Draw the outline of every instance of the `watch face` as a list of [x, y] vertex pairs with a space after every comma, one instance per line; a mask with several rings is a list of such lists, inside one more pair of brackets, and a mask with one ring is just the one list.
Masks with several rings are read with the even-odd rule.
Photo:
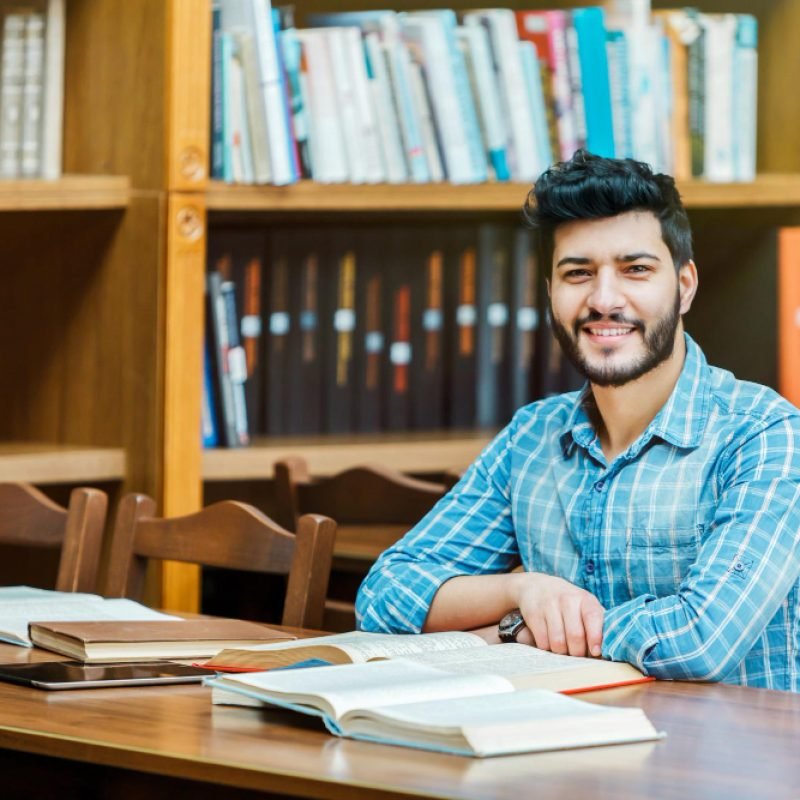
[[518, 634], [525, 626], [524, 620], [519, 610], [515, 609], [505, 615], [501, 620], [498, 627], [498, 635], [502, 642], [506, 643], [515, 642]]

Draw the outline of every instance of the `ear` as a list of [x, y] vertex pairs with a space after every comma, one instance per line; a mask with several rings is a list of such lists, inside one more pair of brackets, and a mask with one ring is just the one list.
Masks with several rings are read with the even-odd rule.
[[698, 275], [697, 268], [693, 260], [689, 260], [680, 267], [678, 273], [680, 304], [680, 314], [684, 316], [690, 309], [698, 287]]
[[546, 278], [545, 280], [547, 293], [549, 299], [551, 296], [551, 282], [550, 278]]

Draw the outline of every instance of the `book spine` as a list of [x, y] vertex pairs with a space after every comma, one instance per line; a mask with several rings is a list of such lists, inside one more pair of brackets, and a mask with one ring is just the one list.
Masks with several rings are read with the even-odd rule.
[[224, 90], [223, 52], [221, 22], [221, 10], [218, 3], [215, 3], [212, 10], [212, 87], [211, 116], [211, 177], [218, 180], [228, 180], [225, 174], [224, 153], [226, 135], [224, 125], [227, 115], [224, 109], [226, 94]]
[[293, 327], [289, 294], [290, 273], [291, 269], [288, 236], [285, 231], [273, 231], [270, 236], [269, 247], [269, 266], [268, 321], [266, 336], [266, 374], [264, 389], [265, 394], [264, 407], [266, 416], [264, 429], [268, 435], [277, 435], [287, 433], [286, 380], [290, 368], [288, 356], [290, 335]]
[[250, 182], [267, 185], [272, 179], [265, 110], [258, 75], [258, 67], [255, 41], [251, 32], [243, 29], [237, 29], [230, 34], [232, 41], [231, 47], [237, 49], [242, 72], [240, 98], [233, 96], [228, 99], [227, 112], [231, 117], [237, 101], [240, 108], [234, 115], [247, 122], [241, 126], [241, 137], [247, 139], [247, 146], [243, 145], [248, 163], [247, 174]]
[[48, 0], [46, 13], [43, 103], [41, 137], [41, 177], [46, 180], [55, 180], [61, 176], [62, 168], [63, 112], [64, 84], [65, 32], [66, 18], [65, 0]]
[[614, 140], [608, 60], [606, 49], [606, 31], [603, 9], [598, 7], [577, 9], [571, 13], [576, 33], [586, 119], [586, 140], [588, 150], [594, 154], [610, 158], [614, 158]]
[[302, 49], [297, 37], [296, 29], [290, 28], [280, 31], [279, 42], [286, 72], [294, 135], [299, 155], [299, 164], [301, 176], [305, 178], [311, 177], [311, 164], [308, 139], [308, 122], [301, 80], [301, 65]]
[[705, 33], [706, 52], [704, 77], [706, 90], [705, 115], [705, 153], [704, 176], [708, 181], [729, 182], [735, 180], [735, 170], [733, 140], [734, 121], [733, 112], [733, 82], [734, 47], [736, 28], [736, 18], [734, 14], [706, 15], [702, 17]]
[[696, 23], [698, 28], [697, 33], [689, 46], [688, 67], [689, 111], [692, 177], [703, 177], [705, 170], [705, 121], [706, 117], [705, 108], [705, 32], [700, 22], [700, 14], [687, 8], [687, 13]]
[[25, 66], [25, 37], [26, 17], [24, 13], [8, 12], [3, 20], [2, 52], [2, 74], [0, 78], [0, 177], [14, 178], [19, 176], [20, 166], [20, 142], [22, 121], [23, 90]]
[[624, 31], [607, 31], [606, 45], [609, 68], [609, 79], [612, 109], [613, 134], [614, 138], [614, 152], [616, 158], [630, 158], [633, 154], [632, 130], [631, 117], [632, 113], [630, 99], [627, 51], [627, 40]]
[[234, 34], [230, 61], [229, 65], [230, 121], [229, 129], [233, 179], [235, 183], [254, 184], [253, 160], [248, 126], [246, 90], [245, 85], [245, 75], [240, 44], [240, 38], [238, 34]]
[[[295, 137], [292, 114], [290, 91], [282, 50], [279, 41], [281, 30], [282, 9], [271, 9], [272, 30], [274, 38], [274, 48], [280, 86], [283, 111], [282, 118], [288, 145], [290, 166], [292, 181], [297, 181], [301, 176], [301, 169], [299, 151]], [[293, 11], [289, 16], [293, 18]]]
[[247, 373], [245, 351], [241, 344], [239, 329], [239, 321], [236, 302], [236, 288], [233, 281], [223, 281], [220, 288], [226, 321], [225, 322], [229, 339], [229, 346], [227, 351], [228, 371], [232, 388], [235, 439], [237, 447], [248, 445], [250, 440], [245, 391], [245, 385], [247, 378]]
[[519, 46], [523, 68], [526, 78], [535, 129], [535, 138], [537, 150], [542, 154], [546, 163], [550, 163], [552, 159], [552, 152], [550, 148], [550, 137], [545, 99], [541, 79], [541, 74], [534, 43], [527, 41], [520, 41]]
[[40, 176], [42, 169], [42, 123], [44, 91], [45, 36], [45, 15], [33, 12], [27, 15], [25, 29], [25, 60], [21, 110], [22, 114], [20, 150], [20, 177], [32, 178]]
[[513, 236], [513, 253], [511, 263], [509, 354], [511, 412], [532, 401], [535, 395], [536, 344], [539, 320], [538, 283], [539, 279], [537, 262], [530, 232], [524, 229], [516, 229]]
[[242, 307], [240, 328], [245, 360], [247, 377], [245, 385], [245, 394], [248, 420], [253, 430], [263, 417], [260, 411], [260, 403], [263, 392], [260, 384], [263, 377], [262, 354], [263, 326], [262, 321], [263, 274], [264, 268], [262, 253], [253, 253], [246, 261], [243, 267], [241, 308]]
[[778, 387], [781, 394], [796, 406], [800, 408], [800, 371], [797, 366], [800, 362], [800, 227], [779, 229], [778, 237]]
[[207, 291], [209, 307], [209, 319], [211, 327], [212, 349], [216, 378], [219, 414], [222, 424], [224, 444], [229, 447], [239, 446], [239, 440], [237, 435], [234, 393], [230, 372], [230, 361], [228, 355], [230, 344], [230, 332], [228, 328], [228, 319], [222, 291], [223, 277], [216, 269], [207, 274]]
[[201, 418], [202, 444], [204, 448], [216, 447], [219, 443], [219, 438], [216, 406], [214, 399], [211, 359], [207, 342], [204, 348], [203, 369], [203, 384]]
[[583, 80], [578, 49], [577, 33], [570, 13], [565, 13], [565, 30], [566, 48], [572, 112], [575, 128], [576, 141], [579, 148], [587, 147], [587, 129]]
[[409, 66], [409, 78], [423, 143], [423, 148], [427, 164], [426, 168], [429, 182], [440, 182], [446, 179], [443, 150], [442, 143], [433, 119], [432, 105], [429, 85], [425, 78], [425, 73], [423, 67], [412, 60]]
[[754, 16], [747, 14], [737, 14], [736, 43], [735, 48], [733, 85], [735, 89], [733, 99], [734, 104], [732, 125], [734, 133], [734, 151], [735, 179], [741, 181], [754, 181], [756, 176], [757, 87], [758, 55], [757, 47], [758, 23]]

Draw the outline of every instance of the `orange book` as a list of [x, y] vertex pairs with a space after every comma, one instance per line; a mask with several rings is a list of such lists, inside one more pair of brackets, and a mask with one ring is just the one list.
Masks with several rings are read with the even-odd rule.
[[778, 235], [778, 387], [781, 394], [796, 406], [800, 407], [800, 227], [782, 228]]

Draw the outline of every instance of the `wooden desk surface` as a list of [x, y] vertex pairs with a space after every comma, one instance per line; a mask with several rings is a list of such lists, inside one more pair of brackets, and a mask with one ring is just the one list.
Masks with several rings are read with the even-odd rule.
[[[0, 683], [0, 748], [5, 749], [4, 771], [29, 758], [13, 751], [49, 756], [37, 770], [98, 763], [129, 775], [173, 776], [211, 786], [213, 798], [223, 796], [224, 786], [315, 798], [431, 797], [464, 798], [560, 798], [726, 798], [788, 798], [800, 795], [800, 695], [714, 685], [652, 683], [583, 695], [584, 699], [611, 705], [639, 705], [669, 738], [660, 742], [478, 760], [340, 739], [327, 734], [315, 721], [285, 712], [210, 705], [210, 689], [198, 686], [150, 687], [48, 692]], [[49, 654], [0, 645], [0, 662], [52, 659]]]

